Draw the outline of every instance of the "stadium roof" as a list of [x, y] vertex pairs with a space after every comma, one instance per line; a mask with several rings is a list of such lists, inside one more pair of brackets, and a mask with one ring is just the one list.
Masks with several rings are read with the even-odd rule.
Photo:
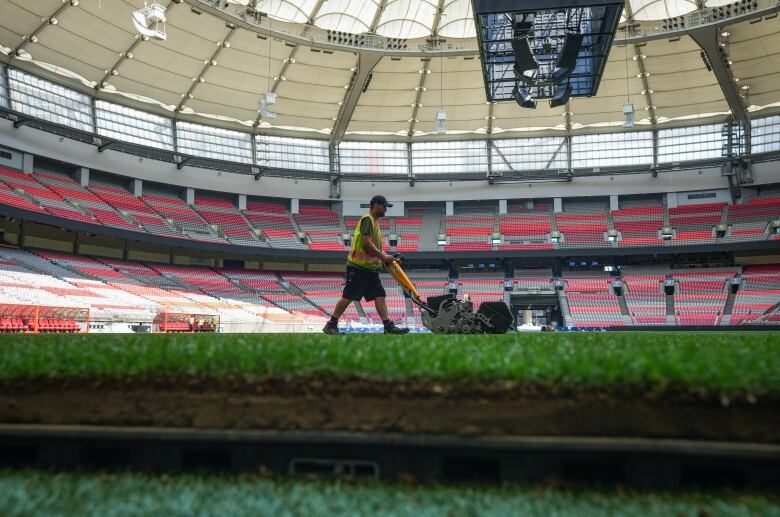
[[[448, 138], [551, 134], [569, 130], [606, 131], [623, 125], [622, 104], [633, 101], [637, 111], [636, 129], [724, 121], [740, 95], [748, 93], [746, 113], [768, 114], [780, 112], [780, 18], [761, 14], [777, 13], [778, 5], [767, 0], [757, 0], [758, 12], [711, 26], [712, 50], [717, 48], [716, 37], [725, 40], [731, 66], [725, 70], [708, 71], [700, 45], [684, 31], [659, 31], [662, 19], [728, 3], [721, 0], [629, 0], [628, 17], [636, 24], [625, 46], [625, 32], [618, 34], [596, 97], [572, 99], [567, 107], [524, 109], [511, 102], [490, 104], [486, 101], [469, 0], [259, 0], [161, 0], [167, 8], [167, 40], [142, 40], [132, 25], [132, 12], [143, 7], [143, 0], [0, 0], [0, 57], [16, 66], [115, 102], [200, 123], [279, 134], [336, 139], [399, 140], [434, 137], [436, 111], [443, 106], [447, 111]], [[257, 106], [260, 95], [270, 89], [277, 93], [276, 120], [259, 120]], [[251, 20], [245, 6], [250, 3], [271, 16]], [[342, 40], [333, 31], [365, 36], [362, 40]], [[429, 39], [433, 34], [446, 38], [446, 43], [437, 47]], [[371, 73], [366, 92], [360, 91]]]

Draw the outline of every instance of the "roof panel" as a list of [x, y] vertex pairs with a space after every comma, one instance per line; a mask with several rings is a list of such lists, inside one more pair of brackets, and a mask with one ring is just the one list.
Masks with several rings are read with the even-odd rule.
[[320, 27], [326, 29], [359, 34], [368, 31], [378, 6], [378, 0], [328, 0], [321, 7], [315, 19], [315, 24]]

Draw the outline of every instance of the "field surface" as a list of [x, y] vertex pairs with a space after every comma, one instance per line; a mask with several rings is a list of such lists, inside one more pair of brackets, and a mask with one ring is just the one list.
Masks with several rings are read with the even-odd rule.
[[538, 516], [563, 515], [590, 516], [618, 515], [635, 516], [723, 516], [727, 517], [780, 516], [780, 501], [776, 496], [759, 494], [715, 493], [658, 493], [617, 490], [605, 491], [507, 485], [495, 488], [460, 486], [410, 486], [394, 484], [306, 482], [257, 478], [252, 477], [156, 476], [136, 474], [56, 474], [33, 471], [0, 471], [0, 506], [5, 516], [48, 515], [171, 515], [207, 515], [310, 516], [333, 515], [444, 516], [511, 515]]
[[14, 423], [125, 425], [220, 428], [374, 431], [431, 433], [620, 436], [715, 439], [780, 443], [780, 332], [638, 333], [509, 334], [500, 336], [372, 335], [74, 335], [0, 336], [0, 422]]

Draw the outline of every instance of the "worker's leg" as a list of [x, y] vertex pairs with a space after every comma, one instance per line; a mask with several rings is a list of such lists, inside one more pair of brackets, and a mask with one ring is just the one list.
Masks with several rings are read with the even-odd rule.
[[377, 312], [381, 319], [381, 321], [385, 322], [389, 320], [388, 312], [385, 298], [386, 297], [382, 296], [375, 299], [375, 304]]
[[345, 311], [349, 305], [353, 301], [347, 298], [341, 298], [336, 304], [332, 313], [332, 317], [338, 320]]

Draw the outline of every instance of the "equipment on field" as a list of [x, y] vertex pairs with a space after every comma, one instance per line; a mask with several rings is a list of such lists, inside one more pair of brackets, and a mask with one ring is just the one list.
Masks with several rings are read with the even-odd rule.
[[501, 334], [506, 333], [513, 321], [511, 313], [504, 302], [483, 302], [478, 311], [474, 314], [472, 301], [466, 300], [459, 300], [451, 294], [432, 297], [428, 298], [427, 303], [423, 302], [416, 288], [403, 270], [399, 261], [395, 260], [387, 267], [388, 271], [410, 297], [413, 303], [420, 308], [423, 325], [434, 333], [449, 334], [473, 334], [480, 333]]

